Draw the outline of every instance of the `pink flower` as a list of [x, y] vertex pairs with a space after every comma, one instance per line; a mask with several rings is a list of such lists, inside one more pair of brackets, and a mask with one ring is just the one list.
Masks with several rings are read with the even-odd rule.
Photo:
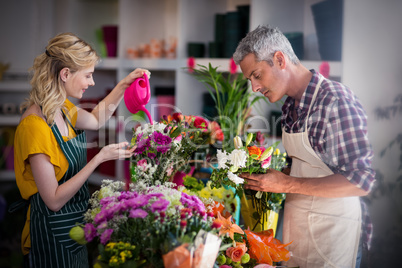
[[267, 168], [269, 167], [271, 163], [272, 155], [268, 157], [268, 158], [261, 162], [261, 167], [263, 168]]
[[237, 66], [234, 60], [233, 59], [232, 57], [230, 60], [230, 72], [231, 74], [235, 74], [237, 71]]
[[147, 166], [147, 161], [146, 159], [142, 159], [137, 162], [137, 166], [143, 168], [141, 169], [145, 171]]
[[208, 128], [211, 132], [211, 143], [215, 143], [215, 140], [222, 141], [224, 140], [224, 135], [222, 129], [221, 129], [219, 124], [215, 121], [211, 121], [208, 127]]
[[109, 241], [112, 234], [114, 230], [112, 229], [106, 229], [101, 235], [100, 240], [103, 245], [107, 245], [105, 244]]
[[319, 73], [321, 74], [326, 78], [328, 78], [329, 77], [330, 67], [328, 62], [324, 61], [324, 63], [323, 61], [319, 67]]
[[264, 143], [265, 139], [264, 135], [260, 132], [262, 131], [258, 131], [256, 134], [256, 142], [260, 145], [262, 145]]
[[241, 261], [242, 256], [247, 252], [248, 248], [247, 248], [245, 243], [236, 242], [236, 247], [231, 247], [226, 250], [226, 254], [230, 259], [231, 257], [232, 261], [237, 262]]
[[180, 143], [182, 139], [182, 135], [181, 134], [177, 136], [174, 140], [175, 142]]
[[177, 189], [178, 186], [183, 186], [184, 184], [184, 178], [186, 175], [186, 173], [181, 171], [177, 171], [174, 176], [173, 179], [173, 183], [174, 183], [177, 185], [173, 188]]
[[130, 211], [129, 217], [132, 218], [142, 218], [142, 219], [146, 217], [147, 215], [148, 217], [148, 213], [145, 211], [141, 209], [134, 209]]
[[208, 127], [208, 121], [205, 119], [201, 117], [197, 116], [195, 116], [194, 125], [197, 129], [198, 128], [206, 130]]
[[96, 229], [93, 224], [89, 223], [88, 223], [84, 226], [84, 230], [85, 240], [89, 242], [90, 242], [96, 237], [97, 233], [96, 234]]
[[188, 69], [189, 67], [189, 71], [191, 74], [194, 70], [195, 65], [195, 61], [194, 57], [189, 57], [187, 63]]

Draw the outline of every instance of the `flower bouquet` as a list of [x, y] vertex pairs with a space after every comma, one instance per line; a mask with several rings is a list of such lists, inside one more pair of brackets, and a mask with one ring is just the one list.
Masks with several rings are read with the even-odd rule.
[[190, 116], [184, 116], [179, 113], [174, 113], [173, 115], [164, 117], [160, 122], [152, 124], [146, 124], [136, 129], [131, 140], [131, 145], [137, 146], [131, 159], [131, 182], [139, 178], [148, 185], [163, 184], [164, 182], [171, 181], [174, 174], [179, 171], [182, 171], [189, 167], [187, 163], [194, 152], [204, 147], [208, 147], [210, 143], [223, 138], [219, 126], [214, 122], [209, 122], [202, 117]]
[[274, 265], [276, 263], [289, 260], [291, 254], [285, 247], [290, 244], [282, 244], [280, 240], [273, 238], [273, 230], [271, 229], [267, 231], [259, 232], [254, 232], [250, 230], [243, 230], [232, 221], [232, 217], [225, 218], [218, 212], [218, 218], [215, 222], [221, 225], [219, 233], [222, 239], [222, 244], [227, 245], [225, 249], [220, 251], [216, 261], [220, 268], [243, 267], [254, 267], [258, 264]]
[[[254, 231], [260, 231], [268, 229], [276, 229], [277, 215], [283, 201], [286, 197], [284, 193], [275, 193], [265, 192], [243, 189], [244, 178], [237, 176], [242, 173], [265, 173], [270, 168], [281, 170], [285, 165], [285, 153], [281, 154], [277, 148], [278, 142], [267, 148], [257, 146], [255, 142], [256, 134], [249, 133], [244, 147], [239, 135], [234, 138], [234, 149], [230, 151], [224, 151], [218, 150], [217, 156], [218, 168], [211, 174], [212, 187], [221, 187], [225, 185], [231, 186], [235, 188], [237, 193], [242, 199], [242, 213], [246, 226], [250, 228]], [[273, 225], [268, 225], [271, 221]]]
[[[99, 248], [98, 267], [213, 267], [222, 240], [214, 234], [219, 231], [219, 224], [214, 223], [214, 218], [199, 198], [176, 190], [168, 183], [163, 185], [149, 186], [141, 182], [131, 183], [129, 191], [125, 191], [125, 183], [118, 181], [104, 180], [100, 190], [94, 192], [90, 200], [90, 208], [85, 214], [86, 225], [74, 227], [70, 233], [75, 240], [80, 243], [95, 241]], [[212, 265], [198, 266], [209, 261]]]

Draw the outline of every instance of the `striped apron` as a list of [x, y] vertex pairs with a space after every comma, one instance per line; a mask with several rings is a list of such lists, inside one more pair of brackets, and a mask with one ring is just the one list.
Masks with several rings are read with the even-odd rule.
[[[45, 268], [62, 267], [71, 268], [88, 267], [88, 253], [86, 247], [77, 243], [69, 237], [69, 233], [70, 229], [78, 224], [84, 223], [83, 213], [87, 210], [88, 203], [90, 195], [87, 182], [86, 182], [80, 189], [59, 211], [55, 212], [47, 208], [39, 193], [34, 194], [31, 198], [31, 215], [30, 228], [31, 244], [30, 257], [31, 267]], [[75, 129], [67, 118], [68, 122], [78, 136], [65, 142], [56, 124], [51, 127], [56, 139], [69, 163], [68, 169], [63, 177], [59, 182], [59, 185], [63, 184], [81, 170], [87, 164], [86, 151], [86, 137], [84, 131]]]

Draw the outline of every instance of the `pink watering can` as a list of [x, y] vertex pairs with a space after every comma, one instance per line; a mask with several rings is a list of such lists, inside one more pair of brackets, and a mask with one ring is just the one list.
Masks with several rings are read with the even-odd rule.
[[137, 78], [126, 90], [124, 94], [124, 99], [126, 106], [130, 112], [134, 114], [140, 111], [144, 111], [148, 117], [151, 124], [153, 124], [152, 118], [149, 112], [144, 106], [149, 102], [150, 98], [150, 86], [148, 76], [144, 73], [143, 77]]

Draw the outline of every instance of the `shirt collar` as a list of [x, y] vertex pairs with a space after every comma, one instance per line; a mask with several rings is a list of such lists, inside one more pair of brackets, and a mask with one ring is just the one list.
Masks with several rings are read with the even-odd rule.
[[[298, 109], [301, 111], [308, 110], [311, 104], [312, 99], [315, 91], [315, 88], [319, 81], [319, 73], [318, 73], [313, 69], [311, 69], [310, 72], [312, 73], [312, 77], [308, 85], [301, 98]], [[293, 100], [293, 106], [294, 104], [294, 98]]]

